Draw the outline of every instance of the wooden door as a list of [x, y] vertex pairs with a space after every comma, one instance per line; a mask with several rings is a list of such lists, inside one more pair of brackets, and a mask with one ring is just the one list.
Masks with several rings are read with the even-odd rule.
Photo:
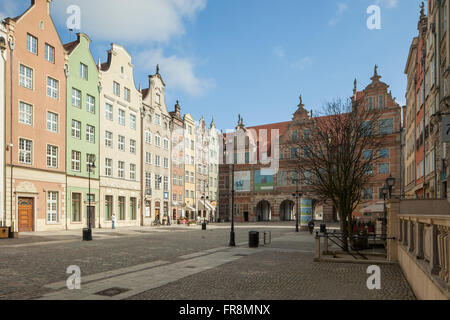
[[34, 223], [33, 222], [33, 198], [19, 198], [18, 201], [18, 221], [19, 223], [18, 228], [19, 232], [27, 232], [34, 231], [33, 228]]

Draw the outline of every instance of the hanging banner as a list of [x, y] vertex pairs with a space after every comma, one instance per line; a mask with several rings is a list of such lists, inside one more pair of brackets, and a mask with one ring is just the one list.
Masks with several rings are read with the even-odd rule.
[[312, 200], [310, 199], [302, 199], [301, 202], [301, 227], [307, 227], [309, 222], [312, 218]]

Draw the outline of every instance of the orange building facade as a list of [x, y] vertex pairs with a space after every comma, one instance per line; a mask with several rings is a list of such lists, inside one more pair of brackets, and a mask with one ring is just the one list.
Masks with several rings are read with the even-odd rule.
[[65, 151], [66, 77], [65, 72], [66, 54], [50, 14], [50, 0], [34, 0], [26, 12], [15, 18], [6, 18], [5, 23], [9, 44], [8, 53], [6, 103], [6, 141], [8, 145], [6, 154], [7, 176], [7, 225], [12, 225], [13, 232], [56, 230], [65, 229]]

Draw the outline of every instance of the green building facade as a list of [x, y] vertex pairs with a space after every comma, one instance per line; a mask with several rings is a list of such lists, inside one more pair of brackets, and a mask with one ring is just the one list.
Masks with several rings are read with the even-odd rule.
[[[66, 68], [67, 84], [67, 101], [66, 105], [67, 113], [66, 151], [67, 191], [66, 211], [67, 215], [67, 229], [73, 229], [86, 227], [89, 221], [92, 227], [100, 227], [99, 211], [99, 175], [100, 171], [99, 150], [100, 129], [99, 100], [99, 75], [97, 67], [90, 50], [91, 39], [86, 34], [77, 34], [78, 37], [76, 41], [64, 45], [68, 56]], [[95, 168], [91, 167], [88, 163], [93, 163]], [[89, 183], [91, 189], [89, 198]], [[89, 210], [89, 199], [91, 208]], [[91, 171], [89, 176], [89, 167]]]

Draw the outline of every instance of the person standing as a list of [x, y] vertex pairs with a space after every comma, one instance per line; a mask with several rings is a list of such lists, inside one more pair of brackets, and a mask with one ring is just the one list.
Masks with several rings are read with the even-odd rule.
[[115, 228], [116, 217], [114, 213], [112, 215], [112, 229], [116, 229]]

